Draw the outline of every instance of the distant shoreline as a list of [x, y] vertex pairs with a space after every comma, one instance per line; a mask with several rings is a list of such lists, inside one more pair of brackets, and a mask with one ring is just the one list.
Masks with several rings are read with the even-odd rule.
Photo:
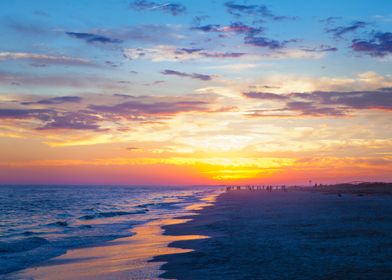
[[345, 183], [329, 185], [323, 185], [321, 184], [316, 187], [299, 188], [308, 191], [316, 191], [325, 193], [338, 194], [340, 193], [362, 195], [378, 194], [391, 195], [392, 193], [392, 183], [376, 182], [366, 182], [362, 183], [357, 183], [359, 184], [351, 183]]
[[349, 183], [327, 184], [316, 184], [312, 186], [282, 185], [241, 185], [227, 186], [225, 191], [238, 191], [242, 190], [257, 191], [286, 191], [293, 190], [312, 191], [328, 193], [334, 194], [345, 193], [357, 194], [361, 195], [378, 194], [392, 194], [392, 183], [386, 182], [362, 182], [358, 183]]

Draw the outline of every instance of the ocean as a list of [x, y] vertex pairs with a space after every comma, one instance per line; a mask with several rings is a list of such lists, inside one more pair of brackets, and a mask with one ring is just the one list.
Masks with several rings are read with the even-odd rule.
[[0, 186], [0, 276], [12, 272], [36, 265], [56, 256], [64, 254], [67, 250], [87, 246], [93, 246], [111, 240], [132, 235], [132, 228], [137, 225], [161, 218], [177, 217], [188, 213], [187, 207], [221, 190], [215, 187], [136, 187], [114, 186], [52, 186], [24, 185], [22, 186]]

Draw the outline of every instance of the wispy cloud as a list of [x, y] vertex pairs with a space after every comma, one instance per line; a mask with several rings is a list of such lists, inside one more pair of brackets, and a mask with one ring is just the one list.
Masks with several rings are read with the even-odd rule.
[[173, 75], [181, 77], [186, 77], [199, 80], [206, 81], [212, 80], [215, 77], [211, 75], [200, 74], [196, 73], [188, 73], [171, 70], [167, 69], [161, 72], [164, 75]]
[[88, 43], [97, 43], [108, 44], [106, 43], [114, 44], [118, 44], [123, 42], [122, 40], [101, 35], [97, 34], [90, 33], [74, 32], [66, 32], [67, 35], [74, 38], [78, 39], [83, 40]]
[[267, 6], [263, 5], [249, 5], [236, 3], [235, 1], [229, 1], [225, 3], [225, 6], [228, 12], [229, 13], [236, 16], [240, 16], [249, 15], [257, 17], [260, 19], [266, 18], [274, 20], [296, 19], [296, 17], [280, 16], [275, 15]]
[[367, 22], [361, 21], [356, 21], [351, 24], [352, 25], [334, 27], [332, 28], [327, 28], [326, 31], [327, 33], [331, 33], [335, 38], [340, 38], [344, 35], [348, 33], [351, 33], [363, 28], [367, 27], [369, 25]]
[[289, 99], [289, 96], [280, 94], [265, 92], [257, 92], [251, 91], [253, 92], [243, 92], [243, 95], [246, 97], [258, 99], [271, 100], [285, 100]]
[[254, 27], [246, 24], [242, 22], [235, 22], [228, 25], [213, 24], [201, 25], [191, 27], [191, 30], [195, 30], [205, 32], [227, 33], [244, 34], [258, 34], [264, 31], [264, 28], [260, 27]]
[[90, 65], [91, 63], [89, 60], [81, 58], [65, 56], [60, 56], [44, 54], [31, 53], [21, 52], [0, 52], [0, 61], [5, 60], [27, 60], [45, 63], [52, 64], [76, 65]]
[[321, 45], [317, 47], [310, 47], [302, 48], [303, 51], [308, 52], [322, 53], [325, 52], [334, 52], [338, 50], [338, 48], [332, 46], [326, 45]]
[[78, 96], [59, 96], [61, 97], [56, 97], [45, 99], [43, 99], [36, 101], [21, 102], [22, 105], [31, 105], [35, 104], [42, 105], [55, 105], [67, 103], [80, 103], [84, 99]]
[[230, 64], [218, 65], [208, 66], [204, 68], [208, 69], [212, 69], [221, 70], [227, 71], [238, 72], [246, 70], [264, 67], [271, 67], [272, 65], [273, 64], [262, 63], [264, 64], [246, 63], [233, 63], [235, 64]]
[[208, 51], [202, 48], [182, 48], [174, 46], [168, 45], [159, 45], [152, 48], [127, 48], [123, 50], [124, 56], [129, 59], [146, 59], [157, 62], [164, 61], [183, 61], [204, 58], [236, 58], [241, 57], [246, 55], [246, 53], [240, 52], [216, 52]]
[[130, 4], [130, 8], [131, 8], [138, 11], [160, 11], [171, 14], [171, 15], [176, 16], [185, 13], [186, 9], [187, 8], [183, 5], [178, 3], [169, 3], [171, 2], [160, 3], [152, 1], [144, 0], [139, 0], [135, 1]]

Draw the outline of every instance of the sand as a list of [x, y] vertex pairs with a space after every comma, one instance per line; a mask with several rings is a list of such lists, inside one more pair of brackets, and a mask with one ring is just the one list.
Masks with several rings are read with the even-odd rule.
[[98, 246], [71, 250], [64, 255], [53, 259], [41, 265], [11, 275], [10, 279], [46, 279], [61, 280], [76, 279], [89, 280], [156, 279], [160, 277], [168, 279], [281, 279], [322, 280], [333, 279], [356, 280], [367, 279], [388, 280], [392, 279], [392, 195], [386, 195], [350, 192], [331, 192], [298, 189], [286, 191], [232, 191], [221, 194], [212, 207], [213, 197], [205, 203], [194, 205], [188, 209], [196, 212], [200, 215], [157, 220], [133, 228], [134, 236], [115, 240]]
[[160, 277], [175, 279], [336, 279], [369, 279], [388, 280], [392, 279], [392, 196], [346, 194], [340, 195], [296, 190], [287, 192], [279, 191], [269, 193], [264, 191], [232, 191], [221, 195], [214, 206], [202, 209], [199, 214], [186, 223], [164, 226], [165, 234], [171, 236], [198, 235], [209, 235], [209, 239], [175, 241], [169, 245], [172, 247], [195, 250], [186, 253], [162, 255], [154, 258], [155, 261], [168, 262], [160, 268], [166, 271]]

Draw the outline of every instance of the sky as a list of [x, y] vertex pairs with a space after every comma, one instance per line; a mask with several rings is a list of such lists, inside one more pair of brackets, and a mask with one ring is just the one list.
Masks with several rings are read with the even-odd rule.
[[42, 1], [0, 1], [0, 29], [2, 36], [0, 47], [0, 184], [104, 184], [149, 185], [248, 184], [303, 184], [366, 181], [392, 181], [392, 0], [348, 0], [312, 1], [298, 0], [234, 1], [168, 1], [156, 0], [116, 1], [70, 0]]

